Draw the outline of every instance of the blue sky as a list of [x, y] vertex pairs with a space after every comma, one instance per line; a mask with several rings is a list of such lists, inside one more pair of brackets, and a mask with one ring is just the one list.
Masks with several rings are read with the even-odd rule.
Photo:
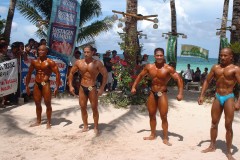
[[[178, 38], [178, 55], [182, 44], [189, 44], [199, 46], [209, 50], [209, 58], [215, 58], [218, 56], [219, 46], [219, 38], [216, 34], [216, 29], [221, 27], [221, 21], [216, 18], [222, 17], [223, 1], [215, 0], [175, 0], [177, 13], [177, 24], [178, 32], [186, 34], [189, 37], [186, 39]], [[153, 50], [157, 47], [161, 47], [166, 49], [167, 44], [167, 40], [160, 35], [167, 32], [171, 29], [170, 5], [168, 0], [165, 3], [160, 0], [138, 0], [138, 14], [147, 15], [157, 14], [159, 21], [157, 30], [152, 28], [153, 23], [148, 21], [138, 21], [138, 30], [142, 30], [144, 34], [147, 34], [148, 39], [140, 39], [140, 43], [144, 45], [144, 50], [142, 54], [153, 54]], [[35, 40], [39, 40], [34, 33], [37, 29], [37, 28], [20, 15], [18, 11], [16, 10], [13, 21], [11, 36], [11, 43], [15, 41], [22, 41], [26, 44], [29, 38], [34, 38]], [[107, 50], [116, 50], [120, 53], [122, 53], [117, 43], [121, 41], [117, 32], [122, 32], [122, 29], [117, 27], [117, 21], [114, 25], [110, 31], [100, 34], [96, 39], [96, 45], [98, 52], [103, 53]], [[102, 8], [102, 16], [97, 19], [103, 19], [104, 17], [113, 15], [112, 10], [122, 11], [126, 12], [126, 0], [100, 0]], [[9, 0], [1, 0], [0, 5], [0, 12], [1, 18], [6, 18], [9, 5]], [[230, 1], [229, 15], [228, 19], [231, 19], [232, 11], [232, 1]]]

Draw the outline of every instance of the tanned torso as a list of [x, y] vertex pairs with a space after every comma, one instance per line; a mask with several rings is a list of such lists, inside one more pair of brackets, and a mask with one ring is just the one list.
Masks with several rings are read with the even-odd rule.
[[146, 67], [148, 71], [148, 75], [152, 80], [152, 86], [151, 86], [153, 91], [166, 91], [167, 89], [167, 85], [168, 81], [172, 78], [171, 77], [170, 73], [173, 73], [173, 70], [169, 65], [165, 64], [161, 67], [158, 67], [154, 64], [148, 64]]
[[215, 65], [213, 68], [214, 76], [216, 80], [216, 92], [220, 94], [221, 95], [226, 95], [233, 92], [233, 89], [237, 81], [235, 74], [237, 69], [237, 66], [231, 64], [225, 67], [221, 67], [220, 65]]
[[51, 65], [53, 65], [54, 62], [51, 60], [47, 58], [47, 59], [42, 62], [39, 58], [37, 60], [33, 60], [33, 62], [32, 63], [36, 71], [36, 75], [35, 80], [36, 82], [40, 83], [44, 81], [44, 82], [48, 81], [52, 72]]
[[100, 61], [93, 60], [87, 63], [85, 60], [85, 59], [81, 60], [78, 60], [76, 63], [77, 66], [79, 71], [82, 76], [80, 77], [82, 78], [81, 81], [81, 85], [86, 86], [94, 86], [96, 81], [97, 76], [99, 72], [98, 68]]

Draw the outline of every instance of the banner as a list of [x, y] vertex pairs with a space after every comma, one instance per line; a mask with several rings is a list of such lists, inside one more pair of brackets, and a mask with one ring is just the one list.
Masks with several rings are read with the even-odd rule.
[[[54, 61], [57, 65], [59, 69], [60, 75], [60, 85], [58, 91], [60, 92], [64, 92], [66, 84], [67, 70], [67, 63], [62, 59], [54, 56], [50, 56], [48, 55], [47, 57]], [[26, 93], [26, 77], [29, 69], [30, 63], [31, 65], [31, 60], [37, 59], [34, 57], [29, 56], [27, 61], [21, 60], [21, 66], [22, 70], [21, 79], [21, 91], [20, 89], [21, 94]], [[52, 73], [50, 77], [50, 84], [51, 90], [54, 90], [56, 87], [56, 77], [55, 73]], [[30, 90], [33, 91], [34, 83], [35, 85], [35, 76], [36, 74], [35, 69], [31, 76], [31, 79], [29, 85]]]
[[49, 27], [48, 32], [48, 46], [50, 47], [52, 55], [60, 57], [64, 59], [68, 63], [70, 60], [70, 56], [71, 58], [75, 48], [75, 41], [76, 43], [79, 28], [80, 16], [80, 7], [79, 0], [53, 0], [52, 9]]
[[177, 61], [176, 56], [176, 50], [177, 36], [175, 36], [169, 35], [168, 39], [167, 48], [167, 61], [170, 62], [175, 62]]
[[221, 49], [225, 48], [229, 46], [228, 39], [226, 38], [221, 38], [220, 41]]
[[18, 82], [18, 70], [17, 59], [14, 59], [0, 63], [0, 97], [2, 97], [9, 94], [17, 92]]
[[192, 45], [183, 44], [181, 48], [181, 55], [186, 56], [191, 56], [203, 58], [207, 60], [208, 60], [209, 51], [200, 47]]

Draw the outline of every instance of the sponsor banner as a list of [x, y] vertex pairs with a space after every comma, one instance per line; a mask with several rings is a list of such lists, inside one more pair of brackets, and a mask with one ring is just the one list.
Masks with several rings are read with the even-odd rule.
[[61, 0], [60, 2], [60, 6], [66, 9], [67, 10], [72, 11], [73, 12], [77, 10], [78, 1], [76, 0]]
[[73, 49], [74, 51], [75, 45], [74, 47], [76, 32], [76, 27], [70, 26], [62, 26], [58, 24], [54, 23], [53, 23], [51, 27], [50, 38], [49, 42], [49, 46], [50, 46], [52, 50], [51, 50], [52, 52], [61, 53], [61, 56], [59, 57], [67, 57], [71, 56], [72, 52]]
[[226, 38], [221, 38], [220, 41], [221, 49], [225, 48], [229, 46], [228, 39]]
[[[60, 81], [59, 92], [64, 92], [66, 83], [67, 69], [67, 64], [63, 59], [53, 56], [48, 56], [50, 55], [46, 56], [51, 59], [55, 62], [59, 69], [60, 75]], [[32, 62], [30, 61], [35, 59], [35, 57], [28, 57], [30, 58], [26, 61], [22, 60], [21, 63], [23, 70], [22, 69], [21, 82], [21, 94], [26, 93], [26, 77], [28, 72], [28, 68]], [[50, 84], [51, 90], [54, 90], [56, 87], [56, 77], [55, 73], [52, 73], [49, 79], [50, 79]], [[35, 69], [34, 72], [32, 74], [31, 79], [29, 84], [30, 90], [33, 90], [33, 87], [35, 83], [35, 74], [36, 76]]]
[[177, 36], [174, 36], [170, 35], [168, 39], [167, 48], [167, 61], [170, 62], [176, 62], [177, 58], [176, 60], [176, 50]]
[[2, 97], [9, 94], [17, 92], [18, 82], [18, 68], [17, 59], [14, 59], [0, 63], [0, 97]]
[[203, 58], [207, 60], [208, 60], [209, 51], [200, 47], [192, 45], [183, 44], [181, 48], [181, 55], [186, 56], [190, 56]]
[[66, 24], [72, 26], [74, 26], [76, 22], [76, 18], [77, 14], [76, 12], [70, 12], [61, 8], [58, 7], [57, 12], [57, 14], [55, 18], [56, 18], [55, 22], [58, 23]]
[[49, 26], [48, 33], [48, 46], [50, 47], [52, 55], [60, 57], [64, 59], [65, 59], [65, 61], [69, 62], [71, 57], [72, 57], [75, 47], [75, 45], [79, 28], [80, 16], [80, 7], [79, 0], [53, 0], [53, 4]]

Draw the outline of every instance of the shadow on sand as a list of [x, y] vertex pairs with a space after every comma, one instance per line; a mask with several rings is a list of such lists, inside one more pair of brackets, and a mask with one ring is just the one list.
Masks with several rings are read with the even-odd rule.
[[[227, 152], [226, 142], [221, 140], [217, 140], [216, 143], [216, 149], [218, 149], [218, 148], [222, 150], [222, 151], [226, 156]], [[236, 146], [232, 145], [232, 152], [233, 156], [237, 151], [238, 153], [238, 148]], [[201, 147], [202, 144], [208, 142], [210, 144], [211, 141], [209, 140], [204, 140], [200, 142], [198, 142], [200, 143], [196, 146]]]

